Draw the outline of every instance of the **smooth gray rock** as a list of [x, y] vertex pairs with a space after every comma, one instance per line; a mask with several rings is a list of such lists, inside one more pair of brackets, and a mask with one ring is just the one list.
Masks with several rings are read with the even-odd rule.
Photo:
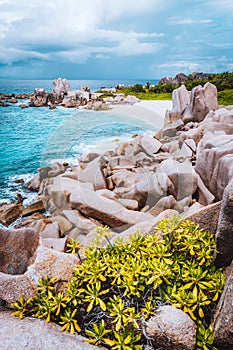
[[175, 121], [181, 117], [189, 105], [190, 103], [190, 94], [186, 88], [185, 85], [181, 85], [180, 87], [172, 91], [172, 99], [173, 105], [171, 110], [167, 110], [166, 112], [165, 119], [165, 124], [167, 124]]
[[144, 151], [145, 152], [149, 155], [152, 155], [158, 152], [162, 145], [162, 143], [154, 138], [147, 135], [146, 135], [142, 137], [141, 141], [141, 145]]
[[167, 175], [162, 173], [158, 173], [154, 173], [144, 174], [146, 175], [143, 180], [128, 188], [128, 192], [122, 194], [122, 197], [125, 198], [137, 200], [139, 203], [139, 207], [141, 208], [147, 205], [151, 208], [157, 203], [159, 199], [166, 195], [170, 182]]
[[203, 120], [210, 110], [216, 110], [218, 107], [217, 90], [216, 86], [208, 82], [203, 86], [205, 87], [199, 86], [198, 86], [192, 89], [191, 96], [191, 101], [190, 105], [191, 113], [193, 116], [193, 121], [201, 122]]
[[149, 337], [153, 339], [152, 342], [155, 347], [161, 347], [167, 350], [171, 349], [178, 350], [194, 350], [196, 342], [196, 325], [192, 319], [185, 313], [181, 310], [171, 306], [166, 305], [157, 309], [154, 316], [150, 317], [146, 324], [146, 332]]
[[87, 190], [89, 189], [83, 190], [78, 189], [70, 195], [70, 202], [73, 209], [78, 209], [82, 214], [86, 215], [103, 222], [111, 227], [117, 227], [127, 225], [132, 225], [138, 222], [142, 221], [146, 221], [150, 219], [151, 215], [135, 211], [129, 210], [125, 208], [119, 203], [115, 201], [105, 198], [93, 191]]
[[34, 318], [26, 318], [20, 321], [8, 312], [0, 312], [0, 349], [3, 350], [55, 350], [63, 350], [67, 349], [78, 350], [90, 350], [105, 349], [102, 347], [96, 347], [84, 342], [85, 338], [77, 334], [73, 335], [61, 331], [61, 326], [51, 323], [46, 323], [45, 320], [41, 320]]
[[115, 157], [112, 157], [109, 161], [108, 167], [109, 166], [111, 170], [118, 169], [131, 169], [135, 167], [136, 166], [136, 162], [130, 157], [126, 156], [119, 156]]
[[67, 238], [68, 237], [65, 237], [61, 238], [46, 238], [42, 239], [41, 245], [44, 247], [51, 249], [53, 249], [60, 252], [64, 252], [66, 248]]
[[57, 222], [53, 222], [53, 223], [47, 225], [45, 229], [40, 233], [41, 238], [58, 238], [60, 237], [59, 226]]
[[59, 99], [64, 97], [64, 94], [71, 90], [69, 82], [65, 79], [59, 78], [53, 81], [54, 88], [53, 86], [53, 94], [54, 94], [56, 99], [59, 101]]
[[[224, 188], [225, 188], [231, 179], [233, 172], [231, 161], [233, 159], [230, 156], [221, 161], [221, 159], [227, 155], [233, 155], [233, 140], [232, 135], [227, 135], [222, 131], [213, 132], [207, 132], [199, 143], [197, 148], [196, 159], [196, 164], [195, 168], [196, 172], [200, 175], [205, 185], [210, 191], [217, 199], [221, 200], [223, 193]], [[223, 166], [224, 164], [224, 169], [220, 166], [220, 161]], [[229, 165], [229, 170], [227, 166], [227, 165]]]
[[181, 129], [184, 125], [183, 121], [181, 119], [177, 119], [176, 121], [170, 123], [163, 127], [164, 128], [155, 135], [160, 138], [168, 137], [172, 137], [176, 136], [177, 132], [177, 131], [181, 130]]
[[107, 188], [106, 180], [103, 171], [104, 166], [105, 168], [106, 162], [105, 160], [101, 155], [90, 162], [84, 170], [80, 170], [78, 174], [78, 180], [82, 182], [88, 183], [92, 183], [94, 187], [95, 190], [103, 189]]
[[190, 161], [185, 161], [181, 163], [173, 159], [169, 159], [164, 161], [158, 166], [157, 170], [158, 172], [167, 174], [167, 175], [174, 186], [174, 193], [172, 193], [176, 200], [180, 200], [187, 197], [191, 196], [196, 191], [197, 187], [197, 181], [196, 174], [194, 170]]
[[[80, 233], [87, 233], [92, 230], [95, 229], [96, 225], [94, 222], [89, 219], [82, 216], [78, 210], [64, 210], [63, 213], [68, 220], [79, 230], [80, 230]], [[69, 232], [68, 235], [70, 235]]]
[[177, 203], [175, 199], [172, 195], [161, 198], [161, 199], [148, 211], [151, 215], [156, 216], [158, 215], [165, 210], [170, 209], [172, 209], [175, 205]]

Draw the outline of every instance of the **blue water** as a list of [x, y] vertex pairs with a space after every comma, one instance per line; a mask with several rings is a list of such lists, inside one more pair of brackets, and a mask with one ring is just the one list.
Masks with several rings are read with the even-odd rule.
[[[53, 80], [0, 80], [0, 93], [13, 93], [17, 94], [22, 93], [28, 93], [33, 92], [35, 88], [43, 88], [50, 93], [53, 87]], [[131, 85], [140, 84], [144, 85], [148, 80], [143, 80], [69, 80], [70, 85], [72, 90], [79, 90], [81, 85], [88, 86], [92, 91], [96, 91], [103, 87], [114, 87], [120, 84], [125, 84], [126, 86]], [[157, 84], [158, 80], [153, 79], [149, 80], [150, 84]]]
[[[21, 109], [18, 105], [23, 102], [21, 100], [19, 103], [8, 107], [0, 107], [0, 201], [14, 199], [16, 192], [20, 192], [23, 196], [30, 197], [29, 193], [22, 184], [16, 184], [14, 180], [22, 178], [27, 181], [35, 174], [38, 168], [47, 164], [51, 164], [54, 160], [67, 161], [73, 164], [77, 164], [77, 160], [80, 155], [91, 150], [98, 144], [106, 140], [112, 140], [116, 138], [125, 139], [129, 139], [132, 134], [147, 132], [153, 127], [137, 119], [115, 115], [110, 112], [103, 112], [87, 111], [79, 109], [67, 109], [62, 107], [52, 110], [45, 107]], [[9, 85], [0, 84], [0, 91], [6, 93], [24, 93], [33, 91], [35, 87], [43, 87], [47, 89], [45, 82], [41, 81], [36, 85], [38, 81], [20, 82], [16, 83], [8, 80]], [[97, 88], [103, 86], [105, 81], [94, 82]]]

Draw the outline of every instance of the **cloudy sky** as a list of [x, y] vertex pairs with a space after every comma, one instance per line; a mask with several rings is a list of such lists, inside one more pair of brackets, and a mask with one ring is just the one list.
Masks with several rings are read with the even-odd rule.
[[173, 76], [181, 71], [187, 74], [195, 71], [214, 72], [233, 71], [233, 0], [105, 0], [0, 0], [0, 78], [38, 79], [43, 78], [53, 79], [59, 76], [73, 79], [155, 79], [164, 76]]

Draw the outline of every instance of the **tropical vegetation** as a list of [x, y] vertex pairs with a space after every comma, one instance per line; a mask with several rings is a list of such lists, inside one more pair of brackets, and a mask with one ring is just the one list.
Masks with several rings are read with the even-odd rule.
[[223, 72], [225, 73], [213, 74], [204, 74], [202, 79], [197, 79], [195, 75], [192, 74], [187, 76], [187, 80], [181, 83], [175, 83], [170, 81], [166, 82], [160, 82], [155, 85], [151, 85], [148, 81], [143, 87], [140, 83], [133, 86], [125, 87], [121, 87], [116, 92], [121, 92], [125, 94], [125, 95], [130, 94], [134, 95], [141, 99], [148, 100], [168, 100], [172, 98], [172, 91], [182, 85], [185, 85], [187, 89], [191, 91], [194, 87], [199, 85], [203, 86], [205, 83], [210, 82], [214, 84], [217, 87], [218, 93], [219, 104], [224, 105], [229, 105], [233, 104], [233, 72]]
[[[19, 301], [11, 305], [15, 310], [13, 314], [21, 319], [29, 315], [42, 319], [60, 324], [63, 330], [72, 333], [78, 332], [87, 337], [90, 344], [101, 345], [114, 350], [140, 350], [147, 346], [154, 350], [156, 341], [147, 336], [145, 323], [155, 312], [158, 308], [164, 305], [171, 305], [182, 310], [192, 318], [197, 326], [196, 349], [205, 350], [214, 350], [214, 338], [210, 323], [217, 302], [224, 288], [225, 278], [222, 270], [215, 267], [212, 262], [214, 252], [216, 248], [213, 235], [203, 230], [197, 225], [176, 215], [173, 219], [163, 219], [154, 230], [153, 234], [143, 235], [136, 233], [126, 242], [119, 239], [111, 243], [108, 227], [100, 227], [97, 231], [98, 236], [93, 245], [85, 249], [83, 259], [73, 272], [73, 277], [66, 287], [66, 292], [57, 291], [57, 277], [50, 279], [46, 276], [39, 282], [37, 295], [26, 301], [22, 296]], [[81, 246], [78, 242], [70, 241], [68, 251], [75, 254], [80, 251]], [[102, 247], [104, 239], [107, 243], [106, 247]]]

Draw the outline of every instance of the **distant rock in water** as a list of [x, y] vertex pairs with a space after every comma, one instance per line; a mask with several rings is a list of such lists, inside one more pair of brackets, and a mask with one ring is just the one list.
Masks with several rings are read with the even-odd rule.
[[54, 80], [53, 82], [54, 88], [53, 86], [53, 91], [52, 91], [55, 96], [56, 100], [60, 101], [65, 97], [63, 96], [69, 92], [67, 91], [71, 91], [71, 88], [69, 83], [67, 79], [57, 78], [59, 79]]

